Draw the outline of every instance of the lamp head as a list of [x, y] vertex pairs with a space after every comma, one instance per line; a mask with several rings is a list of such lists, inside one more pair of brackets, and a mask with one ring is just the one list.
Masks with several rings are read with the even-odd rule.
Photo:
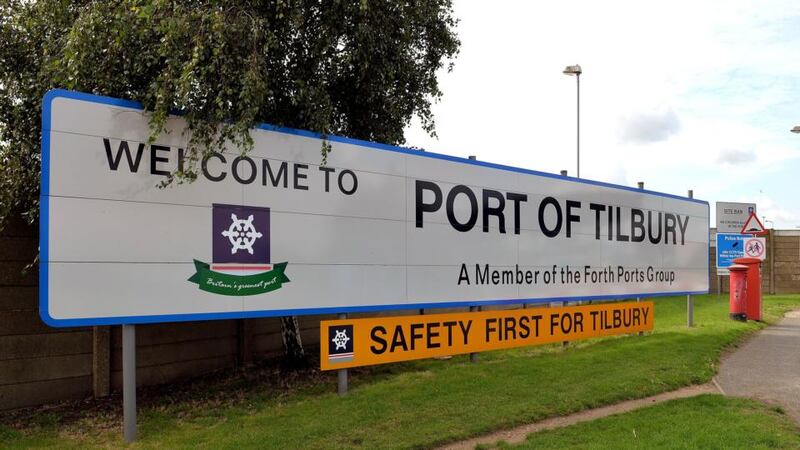
[[580, 65], [575, 64], [577, 65], [571, 65], [566, 67], [563, 71], [564, 74], [569, 75], [574, 75], [579, 76], [582, 72]]
[[793, 127], [790, 131], [797, 134], [800, 134], [800, 125]]

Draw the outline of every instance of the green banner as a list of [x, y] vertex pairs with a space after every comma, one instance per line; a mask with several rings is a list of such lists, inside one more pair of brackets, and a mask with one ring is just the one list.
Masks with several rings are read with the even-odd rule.
[[211, 270], [209, 264], [194, 259], [196, 273], [190, 277], [188, 281], [198, 284], [200, 289], [209, 292], [222, 295], [239, 296], [255, 295], [276, 290], [282, 287], [282, 284], [290, 281], [284, 272], [288, 262], [274, 264], [273, 269], [267, 272], [250, 275], [232, 275]]

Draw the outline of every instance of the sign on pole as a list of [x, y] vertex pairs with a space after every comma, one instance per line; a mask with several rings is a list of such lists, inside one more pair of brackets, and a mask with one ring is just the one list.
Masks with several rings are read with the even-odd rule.
[[728, 267], [733, 266], [733, 260], [744, 256], [744, 240], [750, 236], [734, 233], [716, 233], [716, 269], [718, 275], [729, 275]]
[[321, 370], [330, 370], [411, 360], [544, 344], [653, 330], [654, 302], [631, 303], [610, 303], [558, 308], [541, 308], [408, 316], [322, 321], [320, 328], [321, 356]]
[[764, 235], [768, 233], [764, 226], [758, 218], [755, 213], [751, 213], [751, 214], [745, 222], [740, 232], [740, 233], [744, 234], [757, 235]]
[[755, 237], [746, 234], [724, 233], [718, 233], [716, 242], [717, 254], [717, 275], [729, 275], [728, 267], [734, 264], [733, 260], [738, 258], [747, 257], [754, 257], [763, 260], [766, 258], [766, 239], [762, 237]]
[[766, 239], [762, 237], [750, 237], [745, 239], [744, 244], [744, 257], [750, 257], [757, 258], [763, 261], [766, 259]]
[[716, 202], [716, 228], [718, 233], [740, 233], [750, 215], [756, 213], [756, 203], [721, 202]]
[[136, 102], [58, 90], [47, 93], [43, 102], [40, 298], [42, 319], [52, 326], [103, 325], [521, 303], [703, 293], [708, 291], [708, 202], [683, 197], [333, 136], [327, 138], [332, 147], [326, 166], [319, 163], [323, 138], [312, 132], [262, 125], [253, 130], [254, 149], [245, 155], [233, 147], [200, 160], [196, 182], [159, 188], [169, 174], [188, 165], [184, 119], [169, 117], [167, 132], [148, 144], [148, 116]]

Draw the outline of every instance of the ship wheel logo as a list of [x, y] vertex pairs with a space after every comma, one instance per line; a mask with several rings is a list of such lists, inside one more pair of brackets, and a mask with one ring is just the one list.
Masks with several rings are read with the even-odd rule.
[[247, 250], [251, 256], [254, 252], [253, 246], [258, 238], [263, 236], [262, 232], [257, 231], [253, 224], [254, 215], [250, 214], [246, 220], [239, 219], [235, 213], [231, 213], [231, 218], [232, 222], [227, 230], [222, 231], [222, 235], [228, 238], [231, 245], [231, 254], [235, 254], [240, 250]]

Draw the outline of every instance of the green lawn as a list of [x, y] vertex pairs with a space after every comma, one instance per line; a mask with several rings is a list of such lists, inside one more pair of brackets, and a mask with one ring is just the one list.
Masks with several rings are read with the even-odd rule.
[[728, 398], [718, 395], [704, 395], [696, 397], [671, 401], [643, 409], [558, 429], [531, 434], [523, 445], [511, 447], [500, 444], [499, 448], [530, 449], [576, 449], [580, 450], [601, 449], [773, 449], [800, 449], [800, 434], [795, 424], [780, 409], [772, 408], [753, 400]]
[[[707, 382], [713, 375], [721, 352], [764, 324], [729, 321], [726, 297], [698, 296], [695, 301], [696, 328], [686, 329], [686, 297], [656, 299], [654, 334], [600, 339], [572, 344], [566, 349], [556, 345], [482, 354], [479, 364], [469, 364], [465, 356], [447, 360], [429, 360], [356, 371], [349, 396], [336, 397], [334, 372], [287, 392], [265, 383], [235, 390], [236, 401], [184, 401], [163, 403], [140, 410], [140, 440], [135, 447], [162, 448], [205, 446], [215, 448], [427, 448], [513, 426], [630, 399], [643, 397], [689, 385]], [[0, 427], [0, 440], [9, 447], [56, 447], [115, 446], [121, 444], [120, 431], [116, 416], [104, 421], [90, 415], [85, 419], [63, 423], [56, 417], [47, 418], [41, 425], [18, 428]], [[769, 296], [765, 298], [765, 320], [774, 321], [786, 311], [800, 305], [800, 295], [790, 296]]]

